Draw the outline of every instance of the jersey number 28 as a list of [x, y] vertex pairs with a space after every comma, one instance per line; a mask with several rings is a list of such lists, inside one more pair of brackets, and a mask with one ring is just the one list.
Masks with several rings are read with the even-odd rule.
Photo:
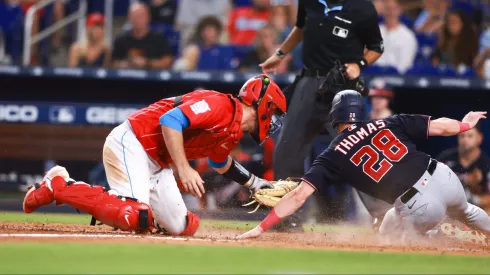
[[[366, 145], [362, 147], [349, 159], [357, 166], [361, 164], [364, 157], [367, 156], [366, 160], [362, 167], [364, 173], [371, 177], [374, 181], [379, 182], [384, 176], [393, 166], [392, 162], [398, 162], [407, 154], [408, 150], [406, 146], [388, 129], [384, 129], [376, 134], [371, 141], [372, 145]], [[378, 163], [380, 156], [378, 152], [373, 147], [373, 146], [384, 155], [384, 158], [379, 162], [377, 170], [373, 166]]]

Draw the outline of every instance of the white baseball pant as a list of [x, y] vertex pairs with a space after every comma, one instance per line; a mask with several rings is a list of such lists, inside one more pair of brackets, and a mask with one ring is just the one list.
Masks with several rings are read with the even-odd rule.
[[123, 196], [135, 198], [147, 204], [151, 207], [153, 213], [153, 217], [158, 225], [170, 233], [175, 234], [179, 234], [185, 230], [187, 210], [178, 187], [172, 170], [167, 168], [163, 169], [153, 160], [149, 157], [145, 150], [136, 137], [128, 120], [113, 129], [106, 139], [103, 149], [103, 161], [109, 186], [114, 191]]

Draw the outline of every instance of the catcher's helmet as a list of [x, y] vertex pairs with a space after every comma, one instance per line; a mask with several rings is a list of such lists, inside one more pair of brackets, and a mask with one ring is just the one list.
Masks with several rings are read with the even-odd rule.
[[338, 123], [350, 123], [361, 122], [365, 120], [366, 114], [364, 99], [359, 92], [352, 90], [345, 90], [336, 94], [332, 102], [331, 110], [329, 115], [333, 127], [336, 127]]
[[246, 105], [255, 107], [257, 112], [257, 129], [250, 134], [257, 143], [261, 144], [276, 131], [279, 130], [282, 125], [281, 117], [286, 113], [286, 100], [283, 93], [276, 83], [265, 74], [261, 74], [250, 79], [243, 85], [237, 97], [240, 101]]

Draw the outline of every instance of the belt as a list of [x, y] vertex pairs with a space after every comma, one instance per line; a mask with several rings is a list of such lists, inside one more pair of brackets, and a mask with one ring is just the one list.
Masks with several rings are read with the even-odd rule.
[[317, 69], [311, 69], [303, 68], [301, 71], [300, 76], [317, 77], [323, 77], [327, 76], [328, 72], [327, 70]]
[[[411, 187], [411, 188], [400, 196], [400, 201], [405, 204], [411, 199], [418, 193], [418, 191], [415, 187]], [[433, 174], [436, 169], [438, 163], [437, 160], [431, 158], [428, 166], [427, 169], [428, 174], [433, 175]]]

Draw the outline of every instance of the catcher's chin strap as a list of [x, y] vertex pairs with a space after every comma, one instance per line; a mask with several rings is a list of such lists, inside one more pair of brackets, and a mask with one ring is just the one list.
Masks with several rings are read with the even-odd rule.
[[[255, 203], [258, 203], [255, 209], [247, 213], [251, 214], [257, 212], [261, 205], [265, 205], [271, 207], [275, 206], [281, 199], [284, 195], [290, 192], [296, 188], [299, 184], [301, 182], [301, 178], [290, 177], [285, 180], [279, 180], [272, 184], [276, 186], [281, 185], [278, 190], [277, 188], [274, 189], [262, 189], [252, 194], [251, 196], [253, 200], [243, 205], [244, 207], [252, 205]], [[286, 186], [282, 184], [287, 183], [285, 182], [294, 183]], [[261, 194], [263, 193], [272, 193], [270, 194]]]

